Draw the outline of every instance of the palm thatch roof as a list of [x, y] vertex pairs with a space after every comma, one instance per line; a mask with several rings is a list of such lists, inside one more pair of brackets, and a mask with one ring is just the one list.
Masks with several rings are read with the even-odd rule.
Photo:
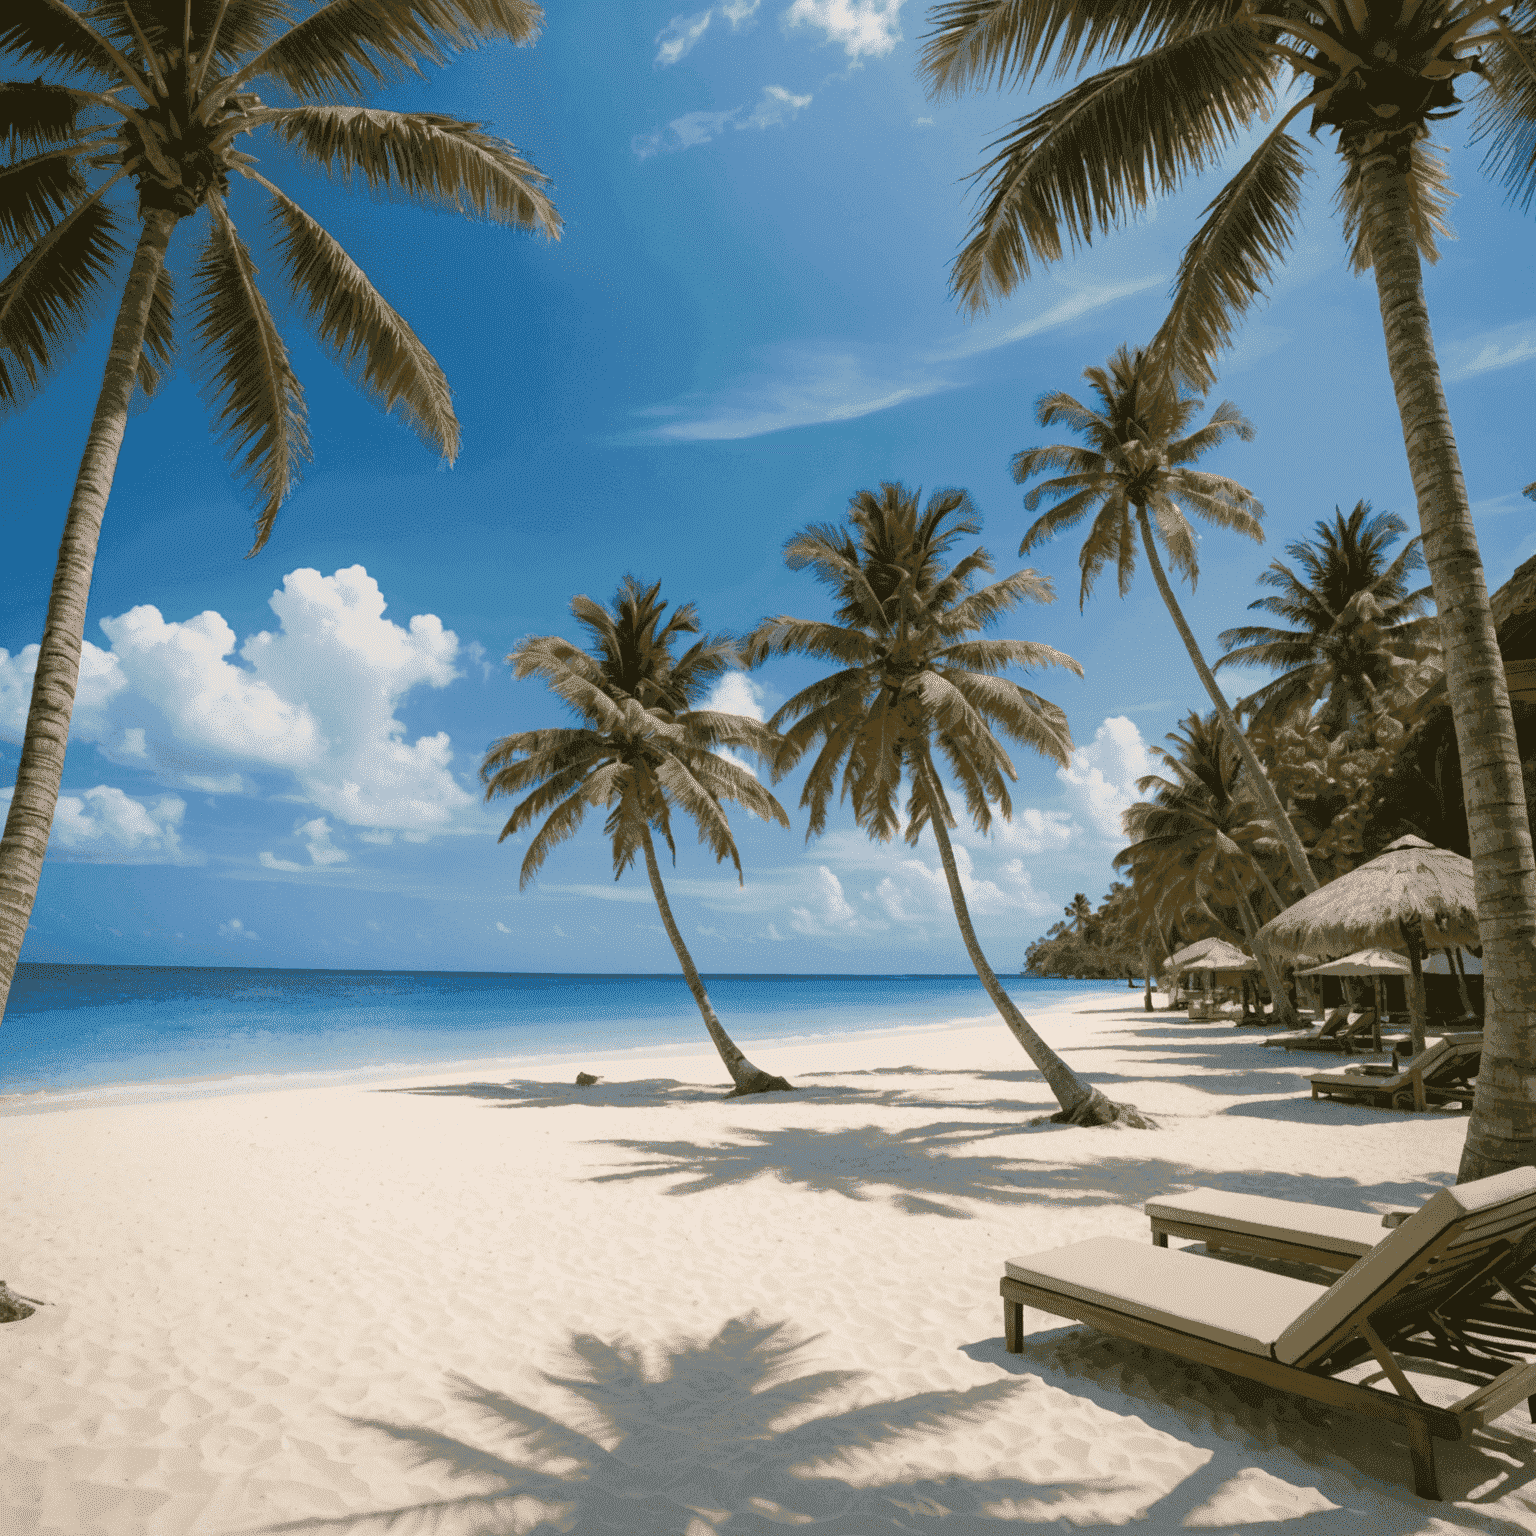
[[1165, 963], [1164, 970], [1176, 974], [1189, 968], [1190, 963], [1201, 958], [1215, 946], [1222, 945], [1229, 949], [1233, 947], [1220, 937], [1212, 936], [1194, 942], [1181, 948], [1172, 954]]
[[1347, 956], [1296, 972], [1300, 976], [1354, 977], [1409, 974], [1411, 969], [1408, 960], [1401, 955], [1378, 949], [1363, 949]]
[[1279, 953], [1346, 954], [1365, 948], [1400, 949], [1415, 941], [1429, 950], [1459, 945], [1477, 947], [1480, 942], [1470, 860], [1447, 849], [1436, 848], [1419, 837], [1407, 836], [1394, 841], [1381, 855], [1300, 900], [1263, 926], [1258, 936]]
[[1224, 940], [1216, 939], [1204, 954], [1184, 964], [1181, 969], [1186, 972], [1236, 972], [1257, 971], [1259, 967], [1258, 961]]

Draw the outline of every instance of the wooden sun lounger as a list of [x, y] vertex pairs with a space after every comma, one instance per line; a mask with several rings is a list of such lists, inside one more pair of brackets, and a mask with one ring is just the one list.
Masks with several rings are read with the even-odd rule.
[[[1438, 1500], [1433, 1438], [1457, 1439], [1524, 1400], [1536, 1421], [1536, 1288], [1526, 1284], [1536, 1229], [1536, 1169], [1521, 1168], [1437, 1193], [1328, 1286], [1176, 1250], [1106, 1236], [1007, 1261], [1001, 1284], [1006, 1349], [1022, 1353], [1024, 1307], [1079, 1320], [1114, 1335], [1332, 1406], [1400, 1423], [1407, 1431], [1417, 1493]], [[1422, 1400], [1404, 1372], [1417, 1359], [1433, 1363], [1434, 1374], [1478, 1383], [1474, 1390], [1444, 1409]], [[1390, 1390], [1339, 1379], [1343, 1371], [1373, 1358]]]
[[1376, 1021], [1375, 1009], [1367, 1008], [1351, 1019], [1347, 1009], [1335, 1009], [1318, 1029], [1307, 1033], [1280, 1036], [1265, 1042], [1266, 1045], [1278, 1045], [1287, 1050], [1301, 1049], [1350, 1052], [1354, 1046], [1360, 1044], [1361, 1035], [1370, 1036]]
[[1446, 1035], [1428, 1044], [1423, 1052], [1401, 1065], [1367, 1064], [1335, 1073], [1315, 1075], [1310, 1080], [1313, 1099], [1335, 1098], [1402, 1110], [1424, 1111], [1430, 1104], [1457, 1104], [1470, 1108], [1481, 1060], [1483, 1036], [1478, 1032]]

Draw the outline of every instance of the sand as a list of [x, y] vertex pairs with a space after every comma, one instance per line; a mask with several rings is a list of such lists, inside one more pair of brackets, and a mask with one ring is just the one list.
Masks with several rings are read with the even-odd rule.
[[[1026, 1125], [1056, 1106], [1000, 1024], [753, 1047], [755, 1061], [798, 1082], [797, 1093], [728, 1101], [712, 1054], [580, 1060], [371, 1083], [80, 1107], [0, 1118], [0, 1277], [50, 1305], [0, 1331], [0, 1528], [7, 1536], [290, 1531], [762, 1536], [798, 1528], [847, 1536], [992, 1536], [1046, 1526], [1335, 1532], [1536, 1531], [1532, 1426], [1521, 1411], [1437, 1452], [1445, 1503], [1415, 1498], [1402, 1431], [1257, 1389], [1032, 1311], [1023, 1355], [1004, 1353], [997, 1283], [1003, 1259], [1102, 1233], [1146, 1238], [1145, 1199], [1203, 1184], [1371, 1210], [1416, 1203], [1453, 1177], [1467, 1120], [1452, 1111], [1410, 1117], [1309, 1101], [1304, 1072], [1330, 1062], [1260, 1048], [1260, 1032], [1141, 1012], [1139, 995], [1115, 989], [1034, 1021], [1081, 1073], [1161, 1120], [1156, 1132]], [[578, 1067], [604, 1076], [595, 1089], [571, 1085]]]

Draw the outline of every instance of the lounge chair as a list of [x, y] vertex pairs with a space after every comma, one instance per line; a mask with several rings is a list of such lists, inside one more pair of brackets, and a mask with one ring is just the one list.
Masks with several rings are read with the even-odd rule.
[[1310, 1079], [1313, 1098], [1336, 1098], [1401, 1110], [1423, 1111], [1431, 1104], [1456, 1104], [1470, 1109], [1480, 1066], [1483, 1035], [1479, 1032], [1446, 1035], [1429, 1043], [1421, 1054], [1401, 1064], [1364, 1064], [1335, 1073], [1319, 1074]]
[[1224, 1250], [1312, 1264], [1341, 1271], [1349, 1269], [1413, 1212], [1402, 1210], [1382, 1215], [1235, 1192], [1200, 1188], [1146, 1202], [1153, 1244], [1167, 1248], [1169, 1235], [1204, 1242], [1208, 1250]]
[[1266, 1045], [1278, 1045], [1287, 1050], [1301, 1049], [1314, 1050], [1342, 1050], [1347, 1054], [1362, 1032], [1370, 1033], [1376, 1021], [1375, 1010], [1368, 1008], [1352, 1016], [1345, 1006], [1334, 1010], [1318, 1029], [1303, 1033], [1279, 1036], [1265, 1042]]
[[[1536, 1291], [1525, 1284], [1536, 1228], [1536, 1169], [1519, 1168], [1437, 1193], [1328, 1286], [1121, 1238], [1101, 1237], [1008, 1261], [1001, 1283], [1006, 1348], [1022, 1353], [1024, 1307], [1083, 1321], [1105, 1332], [1332, 1406], [1400, 1423], [1407, 1431], [1418, 1495], [1439, 1499], [1432, 1438], [1457, 1439], [1524, 1400], [1536, 1421], [1536, 1336]], [[1404, 1372], [1415, 1358], [1430, 1362], [1434, 1375], [1478, 1382], [1479, 1386], [1447, 1408], [1424, 1402]], [[1341, 1372], [1374, 1358], [1391, 1390], [1340, 1379]]]

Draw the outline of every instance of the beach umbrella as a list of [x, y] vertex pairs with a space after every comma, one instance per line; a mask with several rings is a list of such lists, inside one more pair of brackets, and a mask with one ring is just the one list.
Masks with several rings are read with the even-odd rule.
[[1259, 937], [1280, 953], [1346, 954], [1365, 949], [1401, 949], [1407, 953], [1411, 977], [1410, 1010], [1414, 1052], [1423, 1050], [1426, 1009], [1421, 960], [1429, 948], [1477, 947], [1480, 942], [1470, 860], [1450, 850], [1437, 848], [1416, 836], [1398, 838], [1380, 855], [1296, 902], [1261, 928]]
[[1302, 976], [1354, 977], [1411, 974], [1410, 962], [1401, 955], [1377, 949], [1364, 949], [1338, 959], [1296, 972]]
[[1200, 955], [1180, 966], [1183, 971], [1208, 972], [1231, 972], [1256, 971], [1260, 969], [1258, 961], [1226, 941], [1217, 939]]

